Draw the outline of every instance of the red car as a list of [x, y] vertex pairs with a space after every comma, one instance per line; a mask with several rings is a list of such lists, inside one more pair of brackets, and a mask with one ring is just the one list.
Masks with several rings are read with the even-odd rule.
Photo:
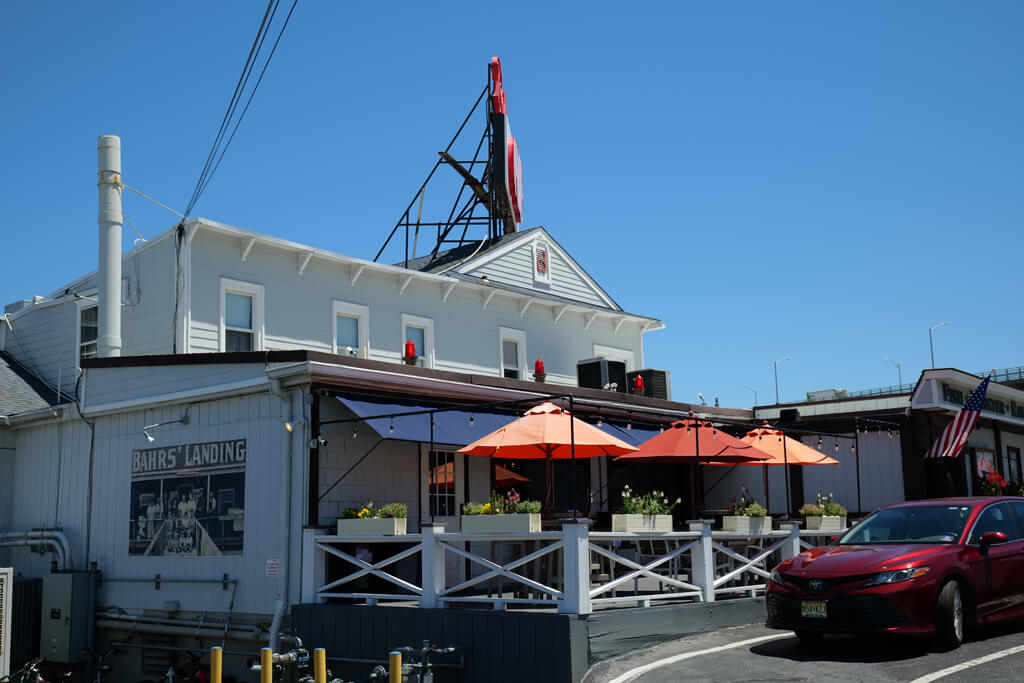
[[771, 573], [766, 600], [768, 628], [793, 630], [802, 642], [814, 642], [827, 633], [885, 633], [934, 635], [942, 648], [951, 649], [961, 644], [966, 627], [1024, 615], [1024, 497], [989, 497], [926, 500], [891, 505], [875, 511], [828, 546], [812, 549], [780, 563]]

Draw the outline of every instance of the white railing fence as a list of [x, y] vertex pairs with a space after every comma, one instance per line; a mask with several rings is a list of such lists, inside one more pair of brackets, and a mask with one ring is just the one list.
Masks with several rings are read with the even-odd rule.
[[304, 602], [322, 602], [335, 597], [356, 600], [372, 605], [382, 602], [422, 607], [483, 606], [501, 610], [511, 606], [549, 607], [568, 614], [588, 614], [597, 608], [624, 605], [647, 606], [658, 603], [686, 601], [705, 602], [742, 595], [755, 596], [764, 592], [773, 565], [839, 533], [834, 531], [801, 531], [798, 524], [782, 523], [779, 530], [754, 535], [736, 532], [712, 531], [709, 521], [690, 521], [688, 531], [656, 533], [591, 532], [585, 522], [565, 522], [561, 530], [535, 533], [447, 533], [443, 525], [424, 525], [419, 534], [392, 536], [335, 536], [316, 529], [304, 529], [301, 596]]

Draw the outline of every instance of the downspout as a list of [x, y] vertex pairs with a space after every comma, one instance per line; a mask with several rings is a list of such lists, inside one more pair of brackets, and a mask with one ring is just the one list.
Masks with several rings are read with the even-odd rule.
[[284, 521], [282, 545], [284, 554], [282, 558], [279, 581], [279, 592], [269, 634], [269, 646], [273, 652], [279, 652], [281, 637], [280, 631], [283, 618], [289, 604], [289, 569], [291, 550], [291, 505], [292, 483], [292, 456], [294, 436], [303, 437], [305, 430], [305, 419], [294, 422], [291, 418], [292, 411], [291, 398], [282, 388], [280, 380], [270, 378], [268, 382], [270, 392], [281, 401], [282, 422], [289, 422], [294, 426], [292, 431], [284, 430], [283, 443], [283, 477], [285, 494], [282, 498], [282, 516]]

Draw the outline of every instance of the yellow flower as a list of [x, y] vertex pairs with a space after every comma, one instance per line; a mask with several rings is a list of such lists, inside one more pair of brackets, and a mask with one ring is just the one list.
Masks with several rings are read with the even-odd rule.
[[371, 512], [368, 508], [364, 508], [358, 512], [358, 518], [362, 518], [370, 516]]
[[484, 513], [490, 513], [492, 509], [491, 503], [490, 502], [483, 504], [483, 509]]

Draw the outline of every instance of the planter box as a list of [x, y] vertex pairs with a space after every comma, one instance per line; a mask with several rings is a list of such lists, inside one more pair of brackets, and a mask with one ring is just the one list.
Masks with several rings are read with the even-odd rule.
[[541, 513], [515, 513], [512, 514], [461, 515], [461, 532], [466, 533], [479, 533], [483, 534], [502, 533], [529, 533], [541, 531]]
[[672, 515], [616, 514], [612, 514], [612, 532], [669, 532], [673, 531]]
[[337, 519], [337, 535], [345, 535], [385, 536], [396, 535], [406, 535], [407, 518], [357, 518], [353, 519]]
[[846, 516], [805, 516], [806, 524], [806, 529], [811, 530], [834, 531], [843, 531], [846, 527]]
[[725, 531], [755, 534], [761, 534], [772, 530], [772, 518], [769, 516], [762, 517], [740, 516], [723, 516], [723, 530]]

